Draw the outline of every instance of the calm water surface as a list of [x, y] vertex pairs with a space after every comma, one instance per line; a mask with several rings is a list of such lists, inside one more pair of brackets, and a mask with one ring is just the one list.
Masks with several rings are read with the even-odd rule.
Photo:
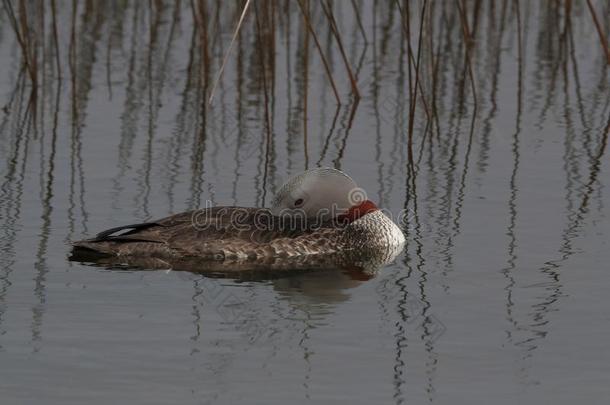
[[[474, 39], [470, 48], [476, 99], [468, 73], [458, 11], [452, 2], [428, 4], [434, 35], [425, 34], [422, 49], [422, 89], [415, 116], [412, 161], [408, 154], [409, 70], [400, 13], [395, 4], [358, 2], [366, 43], [350, 2], [334, 2], [343, 44], [362, 97], [356, 103], [341, 55], [320, 7], [312, 4], [311, 17], [343, 103], [338, 107], [313, 38], [307, 36], [299, 8], [281, 4], [270, 10], [260, 1], [247, 17], [211, 106], [205, 106], [241, 7], [217, 10], [217, 4], [206, 4], [208, 40], [196, 29], [191, 5], [101, 2], [91, 5], [57, 2], [60, 82], [48, 8], [32, 36], [39, 38], [40, 81], [36, 99], [32, 100], [30, 78], [21, 68], [21, 52], [4, 9], [0, 15], [0, 292], [0, 396], [2, 404], [33, 403], [223, 403], [436, 403], [440, 404], [603, 403], [610, 397], [610, 297], [610, 221], [608, 181], [609, 72], [585, 2], [573, 2], [569, 15], [559, 2], [486, 3], [475, 13], [475, 2], [465, 2]], [[402, 256], [370, 278], [335, 270], [245, 278], [234, 280], [183, 272], [99, 267], [67, 261], [70, 241], [119, 224], [150, 220], [207, 204], [265, 206], [286, 177], [319, 164], [346, 170], [380, 205], [401, 217], [408, 242]], [[610, 10], [605, 2], [593, 2], [605, 27], [610, 27]], [[412, 3], [412, 36], [416, 39], [420, 5]], [[254, 11], [261, 18], [275, 14], [274, 27], [264, 19], [258, 34]], [[434, 97], [437, 114], [428, 126]], [[436, 90], [429, 80], [436, 71]]]

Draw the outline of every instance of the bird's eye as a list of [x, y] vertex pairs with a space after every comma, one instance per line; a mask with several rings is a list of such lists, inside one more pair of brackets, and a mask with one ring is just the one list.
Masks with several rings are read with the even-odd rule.
[[304, 201], [302, 198], [300, 198], [296, 200], [295, 199], [294, 206], [298, 208], [302, 206]]

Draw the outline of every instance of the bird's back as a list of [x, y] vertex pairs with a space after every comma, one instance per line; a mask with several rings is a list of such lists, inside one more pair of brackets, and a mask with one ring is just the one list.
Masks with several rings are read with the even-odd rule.
[[106, 255], [158, 257], [156, 258], [191, 257], [216, 260], [233, 259], [257, 259], [274, 256], [285, 257], [321, 253], [331, 253], [341, 248], [341, 227], [329, 222], [318, 223], [304, 218], [287, 218], [273, 216], [268, 209], [237, 207], [215, 207], [178, 214], [155, 221], [119, 227], [100, 233], [94, 238], [73, 243], [75, 249], [83, 249]]

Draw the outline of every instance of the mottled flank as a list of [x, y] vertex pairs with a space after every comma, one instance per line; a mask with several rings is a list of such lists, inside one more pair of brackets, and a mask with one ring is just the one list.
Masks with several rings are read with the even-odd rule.
[[373, 212], [349, 224], [342, 224], [331, 221], [320, 223], [310, 219], [273, 216], [267, 209], [236, 207], [216, 207], [203, 210], [182, 213], [152, 222], [110, 229], [91, 239], [75, 242], [73, 256], [77, 258], [89, 253], [118, 257], [133, 262], [146, 259], [149, 265], [154, 261], [156, 267], [173, 267], [171, 263], [188, 261], [192, 259], [237, 264], [250, 262], [265, 263], [271, 267], [275, 264], [279, 267], [302, 264], [304, 259], [314, 263], [324, 263], [329, 258], [340, 261], [347, 257], [361, 257], [383, 262], [405, 241], [402, 233], [392, 221], [379, 211]]

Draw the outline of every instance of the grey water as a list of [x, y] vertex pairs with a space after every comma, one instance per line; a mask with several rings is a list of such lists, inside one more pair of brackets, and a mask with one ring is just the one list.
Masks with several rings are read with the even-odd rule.
[[[511, 404], [515, 403], [602, 404], [610, 397], [610, 267], [610, 212], [608, 142], [610, 94], [608, 65], [586, 2], [463, 2], [473, 39], [465, 46], [458, 7], [452, 2], [427, 2], [429, 21], [423, 35], [418, 99], [409, 154], [410, 81], [415, 75], [397, 2], [333, 2], [343, 46], [360, 94], [359, 100], [351, 90], [349, 74], [321, 6], [311, 3], [311, 18], [342, 103], [338, 106], [319, 52], [296, 3], [254, 1], [209, 104], [207, 100], [244, 4], [136, 2], [57, 2], [57, 7], [57, 55], [49, 5], [41, 11], [27, 2], [32, 30], [27, 37], [38, 42], [38, 85], [34, 89], [5, 6], [0, 16], [0, 404], [155, 403], [212, 404], [359, 403]], [[200, 273], [95, 265], [69, 261], [70, 242], [118, 225], [149, 220], [209, 205], [265, 206], [286, 177], [315, 166], [332, 166], [348, 172], [377, 204], [396, 215], [408, 242], [397, 260], [370, 276], [334, 269], [225, 279]], [[418, 23], [422, 2], [410, 2], [412, 53], [417, 56]], [[608, 37], [610, 7], [601, 1], [592, 2]]]

